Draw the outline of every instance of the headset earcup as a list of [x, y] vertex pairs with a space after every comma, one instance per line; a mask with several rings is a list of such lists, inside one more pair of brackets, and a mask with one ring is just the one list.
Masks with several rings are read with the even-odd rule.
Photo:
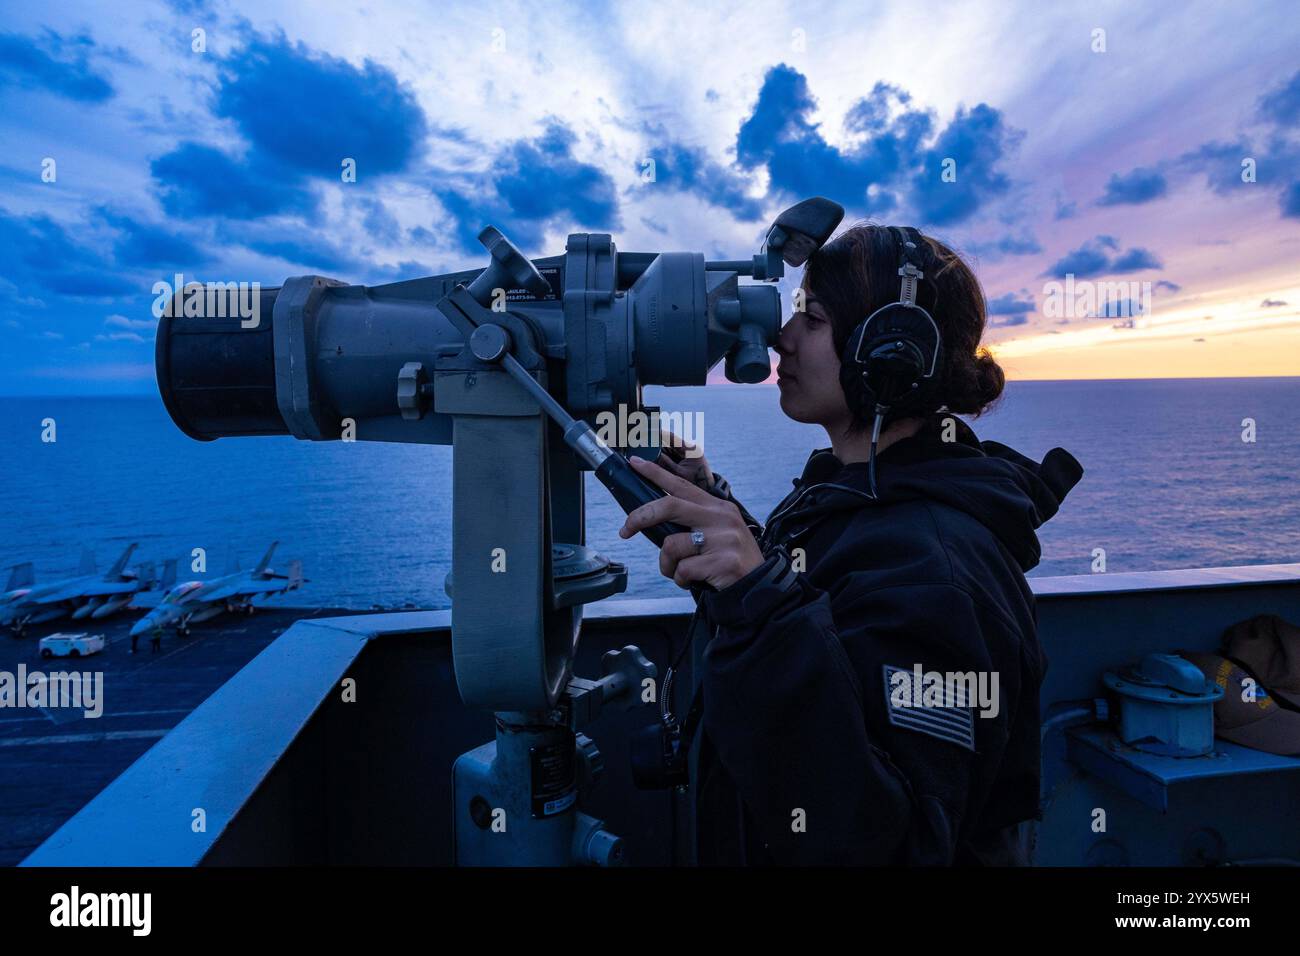
[[[861, 322], [850, 336], [841, 355], [840, 382], [850, 412], [862, 420], [873, 420], [878, 400], [892, 399], [885, 423], [907, 415], [928, 413], [938, 406], [936, 399], [941, 353], [941, 342], [934, 320], [922, 309], [894, 303], [883, 307]], [[875, 362], [875, 373], [866, 358], [894, 343], [902, 343], [896, 354]], [[898, 387], [904, 379], [919, 381], [919, 388]], [[936, 375], [924, 379], [924, 374], [931, 366], [931, 356]], [[864, 335], [868, 340], [858, 348]], [[891, 396], [881, 391], [898, 392]], [[861, 354], [865, 361], [856, 360]]]
[[858, 419], [869, 419], [873, 417], [876, 404], [875, 396], [870, 387], [866, 367], [858, 363], [855, 358], [859, 340], [864, 332], [867, 322], [860, 323], [850, 336], [841, 354], [839, 381], [851, 414]]
[[923, 384], [926, 367], [925, 359], [916, 343], [910, 339], [887, 335], [878, 344], [874, 344], [868, 356], [866, 377], [879, 403], [892, 409], [906, 410], [914, 401]]

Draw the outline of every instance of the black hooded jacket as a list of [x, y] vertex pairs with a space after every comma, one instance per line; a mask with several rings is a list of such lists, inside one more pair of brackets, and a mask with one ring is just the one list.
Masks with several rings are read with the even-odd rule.
[[[746, 577], [700, 601], [710, 639], [699, 662], [698, 720], [691, 755], [697, 814], [697, 861], [701, 864], [989, 864], [1025, 862], [1015, 839], [1018, 822], [1037, 816], [1039, 789], [1039, 689], [1047, 664], [1037, 639], [1035, 601], [1024, 575], [1041, 557], [1035, 529], [1052, 516], [1083, 470], [1062, 448], [1050, 451], [1041, 465], [996, 442], [980, 442], [961, 419], [936, 414], [917, 435], [893, 443], [877, 457], [877, 498], [871, 498], [866, 462], [844, 465], [827, 449], [814, 451], [790, 495], [774, 509], [764, 529], [740, 506], [767, 559]], [[969, 676], [975, 681], [925, 695], [929, 672]], [[736, 503], [722, 478], [712, 492]]]

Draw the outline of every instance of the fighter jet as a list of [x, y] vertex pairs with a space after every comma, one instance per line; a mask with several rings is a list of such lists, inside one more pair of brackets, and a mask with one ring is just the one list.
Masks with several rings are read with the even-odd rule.
[[137, 592], [150, 589], [156, 580], [154, 564], [147, 562], [129, 570], [126, 566], [137, 544], [132, 542], [105, 575], [97, 575], [93, 552], [84, 550], [78, 576], [37, 586], [34, 581], [33, 565], [29, 562], [13, 566], [5, 591], [0, 597], [0, 626], [9, 626], [17, 636], [22, 636], [27, 625], [52, 620], [69, 614], [75, 619], [102, 619], [129, 605]]
[[239, 570], [237, 558], [232, 552], [230, 565], [225, 575], [212, 581], [191, 581], [176, 585], [165, 596], [159, 604], [132, 627], [129, 635], [136, 637], [169, 628], [175, 629], [178, 633], [188, 635], [192, 624], [207, 620], [224, 612], [242, 611], [252, 615], [255, 600], [297, 589], [304, 583], [301, 561], [290, 561], [287, 575], [277, 574], [267, 566], [279, 541], [273, 543], [255, 569], [246, 573]]

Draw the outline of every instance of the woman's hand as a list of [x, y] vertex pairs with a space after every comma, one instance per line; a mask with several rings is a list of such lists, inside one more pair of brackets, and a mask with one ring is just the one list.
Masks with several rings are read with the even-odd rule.
[[663, 522], [673, 522], [704, 533], [704, 544], [697, 548], [689, 533], [672, 534], [665, 539], [660, 550], [660, 572], [684, 589], [700, 581], [720, 590], [739, 580], [761, 564], [765, 557], [734, 503], [719, 498], [654, 463], [633, 457], [629, 461], [642, 478], [668, 492], [667, 496], [638, 507], [629, 514], [619, 533], [624, 539]]
[[[666, 470], [689, 481], [706, 491], [714, 484], [714, 476], [706, 458], [697, 444], [683, 440], [665, 427], [660, 427], [660, 439], [661, 453], [656, 463]], [[687, 453], [700, 452], [693, 455]]]

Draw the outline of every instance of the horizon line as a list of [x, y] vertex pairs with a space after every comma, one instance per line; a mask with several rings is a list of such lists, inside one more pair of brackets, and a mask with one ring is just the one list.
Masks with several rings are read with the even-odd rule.
[[[1160, 376], [1105, 378], [1008, 378], [1005, 384], [1028, 383], [1062, 383], [1094, 382], [1101, 383], [1124, 382], [1183, 381], [1245, 381], [1268, 380], [1300, 380], [1300, 374], [1295, 375], [1224, 376]], [[138, 392], [68, 393], [0, 393], [0, 399], [127, 399], [161, 398], [160, 394], [155, 390]], [[751, 388], [757, 386], [775, 388], [776, 384], [765, 381], [748, 385], [726, 381], [687, 386], [643, 385], [643, 388], [687, 388], [724, 387]]]

